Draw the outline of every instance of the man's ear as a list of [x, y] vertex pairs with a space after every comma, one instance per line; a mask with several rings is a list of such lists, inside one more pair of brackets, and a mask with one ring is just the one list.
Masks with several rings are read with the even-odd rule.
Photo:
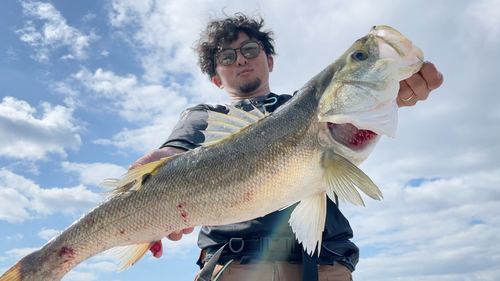
[[268, 56], [268, 62], [269, 72], [272, 72], [274, 64], [274, 61], [273, 56]]
[[223, 89], [224, 87], [224, 86], [221, 81], [220, 77], [218, 75], [214, 75], [216, 76], [213, 76], [212, 80], [213, 82], [218, 88]]

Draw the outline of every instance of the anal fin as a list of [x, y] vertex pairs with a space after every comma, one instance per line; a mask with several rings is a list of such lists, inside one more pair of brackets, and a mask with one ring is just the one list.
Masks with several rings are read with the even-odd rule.
[[144, 256], [155, 242], [149, 242], [145, 243], [137, 244], [117, 247], [111, 249], [106, 252], [111, 255], [116, 256], [116, 261], [119, 263], [117, 271], [120, 272], [132, 266]]
[[313, 254], [317, 246], [319, 256], [321, 248], [322, 234], [324, 230], [326, 217], [326, 208], [327, 204], [325, 191], [311, 196], [304, 199], [296, 206], [291, 215], [289, 223], [298, 240], [303, 246], [306, 251], [309, 255]]

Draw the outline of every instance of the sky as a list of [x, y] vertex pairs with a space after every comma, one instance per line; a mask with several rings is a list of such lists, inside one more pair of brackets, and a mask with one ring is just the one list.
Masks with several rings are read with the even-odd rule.
[[[270, 86], [274, 93], [292, 93], [341, 55], [355, 40], [367, 34], [371, 26], [385, 24], [396, 28], [423, 50], [427, 60], [433, 62], [444, 75], [445, 83], [417, 106], [399, 109], [399, 128], [395, 139], [383, 138], [370, 157], [360, 167], [385, 193], [382, 201], [365, 200], [366, 208], [340, 204], [354, 231], [354, 242], [361, 248], [361, 258], [354, 275], [354, 280], [384, 281], [409, 280], [500, 280], [500, 117], [500, 92], [498, 88], [500, 55], [500, 0], [414, 1], [379, 0], [375, 1], [324, 0], [294, 1], [147, 0], [23, 1], [7, 0], [0, 2], [0, 244], [0, 275], [22, 257], [42, 245], [104, 199], [98, 184], [105, 178], [122, 176], [130, 164], [165, 141], [183, 109], [199, 103], [228, 104], [230, 99], [200, 72], [193, 47], [208, 19], [238, 12], [259, 13], [276, 36], [276, 58]], [[155, 259], [149, 254], [127, 271], [117, 273], [113, 257], [103, 253], [82, 263], [67, 275], [63, 280], [131, 280], [154, 278], [165, 280], [192, 280], [197, 272], [196, 231], [177, 242], [165, 241], [163, 258]]]

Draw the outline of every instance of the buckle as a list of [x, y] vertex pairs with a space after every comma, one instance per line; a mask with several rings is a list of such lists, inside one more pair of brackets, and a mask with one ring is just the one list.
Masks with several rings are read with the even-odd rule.
[[[244, 247], [244, 240], [241, 238], [231, 238], [228, 244], [229, 244], [229, 249], [234, 253], [238, 253], [242, 251]], [[236, 241], [237, 241], [241, 243], [239, 249], [235, 250], [234, 248], [233, 250], [233, 242]]]

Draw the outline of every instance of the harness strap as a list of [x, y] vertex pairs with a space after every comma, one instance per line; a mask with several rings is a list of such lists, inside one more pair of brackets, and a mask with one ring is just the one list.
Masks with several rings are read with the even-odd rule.
[[317, 281], [319, 277], [318, 274], [317, 259], [312, 257], [303, 250], [302, 253], [302, 259], [303, 269], [302, 280], [305, 281], [305, 280], [310, 281]]

